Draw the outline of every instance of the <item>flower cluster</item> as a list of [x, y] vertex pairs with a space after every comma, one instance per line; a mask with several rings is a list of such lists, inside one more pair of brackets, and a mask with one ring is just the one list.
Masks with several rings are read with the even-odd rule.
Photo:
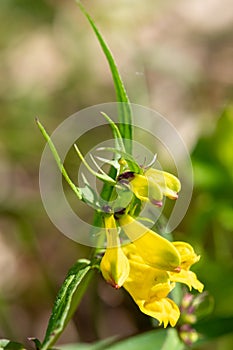
[[[133, 217], [128, 213], [123, 212], [122, 215], [115, 215], [112, 213], [105, 217], [105, 223], [107, 239], [107, 248], [100, 265], [102, 273], [107, 282], [117, 289], [122, 286], [127, 290], [139, 307], [142, 312], [158, 320], [160, 324], [175, 326], [180, 316], [180, 312], [178, 307], [173, 300], [168, 297], [169, 293], [174, 289], [176, 282], [185, 283], [191, 291], [192, 287], [202, 293], [203, 288], [203, 284], [199, 281], [194, 273], [189, 268], [200, 259], [189, 244], [184, 242], [171, 242], [149, 229]], [[127, 172], [119, 176], [118, 181], [122, 182], [129, 185], [135, 196], [143, 202], [147, 201], [160, 206], [162, 203], [163, 196], [175, 199], [180, 189], [180, 182], [176, 177], [168, 173], [153, 169], [149, 169], [143, 174], [135, 174], [132, 172]], [[121, 248], [119, 237], [119, 230], [123, 230], [131, 242]]]
[[210, 313], [213, 309], [213, 300], [211, 296], [206, 291], [198, 295], [193, 295], [189, 293], [185, 293], [181, 302], [180, 308], [181, 310], [181, 317], [179, 323], [178, 332], [180, 337], [184, 343], [190, 346], [198, 340], [201, 336], [196, 329], [195, 325], [199, 318], [205, 316]]

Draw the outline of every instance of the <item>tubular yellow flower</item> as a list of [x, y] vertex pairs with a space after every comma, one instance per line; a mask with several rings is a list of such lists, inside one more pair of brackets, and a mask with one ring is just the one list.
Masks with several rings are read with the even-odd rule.
[[134, 173], [130, 171], [122, 174], [118, 177], [118, 181], [127, 182], [130, 186], [132, 191], [138, 199], [145, 202], [149, 201], [153, 204], [157, 206], [162, 206], [162, 200], [164, 195], [171, 199], [177, 199], [181, 186], [180, 182], [177, 177], [169, 173], [155, 169], [151, 168], [146, 170], [143, 175]]
[[108, 283], [117, 289], [123, 285], [129, 274], [129, 262], [121, 248], [120, 245], [118, 234], [114, 217], [113, 215], [105, 218], [105, 223], [107, 239], [107, 248], [105, 253], [101, 261], [100, 266], [101, 271], [103, 276]]
[[181, 262], [179, 253], [173, 244], [167, 240], [143, 225], [129, 215], [125, 215], [119, 219], [119, 224], [136, 247], [139, 255], [143, 258], [145, 262], [153, 267], [169, 271], [176, 271], [179, 266]]
[[181, 264], [180, 272], [174, 272], [162, 270], [148, 265], [138, 250], [138, 246], [133, 243], [127, 245], [123, 248], [124, 252], [130, 263], [130, 270], [129, 275], [123, 286], [129, 293], [137, 304], [142, 312], [150, 316], [159, 320], [160, 324], [163, 323], [165, 328], [170, 323], [173, 328], [179, 319], [180, 312], [178, 307], [171, 298], [167, 298], [168, 295], [175, 286], [175, 282], [179, 282], [187, 284], [191, 288], [197, 289], [200, 293], [203, 289], [203, 284], [197, 280], [196, 276], [193, 272], [189, 271], [190, 266], [199, 260], [199, 256], [196, 255], [193, 249], [189, 244], [182, 242], [174, 242], [173, 245], [177, 252], [180, 256]]
[[163, 323], [165, 328], [170, 322], [171, 326], [175, 326], [180, 314], [179, 308], [172, 300], [166, 297], [173, 288], [176, 285], [169, 280], [169, 275], [166, 271], [157, 269], [145, 264], [143, 258], [138, 254], [136, 246], [133, 244], [129, 244], [123, 248], [124, 251], [130, 262], [130, 271], [129, 276], [123, 286], [130, 294], [139, 307], [142, 312], [150, 316], [159, 320], [160, 324]]
[[175, 286], [176, 282], [185, 283], [190, 289], [194, 288], [201, 292], [204, 286], [197, 278], [196, 274], [190, 271], [190, 267], [195, 263], [199, 261], [200, 257], [194, 251], [190, 244], [183, 242], [170, 242], [146, 227], [134, 219], [129, 215], [123, 215], [118, 220], [121, 227], [133, 243], [127, 244], [121, 249], [115, 220], [113, 215], [105, 218], [105, 223], [107, 238], [107, 248], [100, 265], [101, 270], [104, 277], [114, 288], [119, 288], [122, 286], [127, 290], [143, 313], [157, 319], [165, 328], [169, 323], [173, 328], [179, 319], [180, 313], [179, 309], [175, 302], [171, 299], [168, 296]]

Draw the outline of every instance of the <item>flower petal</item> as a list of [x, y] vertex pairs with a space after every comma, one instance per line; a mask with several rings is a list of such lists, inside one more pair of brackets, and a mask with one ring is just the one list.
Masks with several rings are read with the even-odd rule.
[[148, 265], [161, 269], [169, 271], [174, 271], [180, 264], [180, 256], [177, 250], [172, 243], [167, 240], [156, 233], [150, 230], [127, 214], [119, 219], [120, 226], [121, 226], [131, 241], [133, 241], [139, 255], [141, 255], [144, 260]]
[[179, 282], [188, 285], [190, 291], [192, 287], [196, 289], [200, 292], [202, 292], [204, 285], [198, 280], [196, 275], [194, 272], [190, 271], [189, 270], [191, 266], [195, 263], [199, 261], [200, 257], [200, 256], [196, 255], [195, 251], [191, 245], [185, 242], [174, 242], [172, 243], [179, 253], [181, 258], [181, 266], [180, 264], [181, 269], [179, 273], [171, 272], [170, 273], [170, 280], [174, 282]]
[[165, 328], [169, 323], [174, 327], [180, 315], [179, 309], [175, 303], [171, 299], [166, 298], [175, 285], [174, 283], [170, 283], [169, 275], [166, 271], [153, 268], [145, 263], [142, 258], [137, 254], [137, 250], [135, 244], [129, 244], [123, 248], [124, 251], [130, 263], [130, 272], [128, 277], [123, 286], [127, 290], [139, 307], [142, 312], [159, 320], [160, 324], [163, 323]]
[[170, 272], [170, 280], [173, 282], [178, 282], [186, 284], [189, 288], [190, 290], [193, 288], [197, 290], [201, 293], [203, 291], [204, 285], [198, 280], [196, 275], [195, 273], [191, 271], [187, 271], [182, 269], [179, 273], [176, 273]]
[[177, 193], [180, 191], [181, 187], [180, 180], [179, 182], [178, 178], [171, 174], [170, 173], [161, 171], [156, 169], [150, 168], [145, 172], [145, 176], [151, 181], [159, 185], [163, 194], [164, 195], [171, 199], [177, 199], [178, 197]]
[[160, 325], [163, 323], [165, 329], [167, 326], [169, 322], [173, 328], [174, 327], [179, 319], [180, 313], [179, 309], [175, 302], [168, 298], [164, 298], [160, 299], [155, 298], [154, 300], [145, 301], [143, 300], [135, 300], [139, 307], [142, 312], [158, 320]]
[[119, 288], [123, 285], [129, 274], [130, 267], [129, 262], [127, 258], [121, 248], [115, 221], [114, 217], [115, 216], [111, 215], [104, 218], [105, 223], [107, 239], [107, 248], [105, 253], [101, 261], [100, 266], [101, 271], [105, 280], [115, 288]]
[[120, 288], [128, 277], [130, 268], [128, 259], [126, 257], [121, 248], [122, 247], [115, 247], [113, 248], [107, 248], [105, 253], [101, 261], [100, 266], [101, 271], [106, 281], [116, 289]]
[[148, 201], [148, 182], [147, 178], [143, 175], [138, 174], [134, 174], [134, 176], [132, 180], [130, 181], [130, 185], [133, 193], [134, 193], [136, 197], [142, 201]]
[[173, 245], [177, 250], [178, 251], [181, 258], [181, 268], [187, 270], [194, 264], [200, 260], [200, 256], [197, 255], [191, 245], [185, 242], [181, 242], [177, 241], [176, 242], [172, 242]]
[[124, 284], [124, 288], [128, 290], [131, 295], [133, 295], [134, 299], [141, 299], [148, 300], [152, 294], [158, 297], [166, 297], [173, 288], [173, 284], [171, 284], [169, 279], [169, 275], [166, 271], [162, 270], [156, 269], [148, 265], [143, 261], [138, 260], [134, 255], [132, 260], [129, 256], [125, 250], [125, 248], [123, 248], [126, 255], [129, 260], [130, 264], [130, 272], [128, 277]]
[[146, 201], [150, 200], [154, 205], [161, 206], [162, 204], [163, 194], [159, 185], [153, 181], [149, 181], [149, 180], [146, 176], [138, 174], [134, 174], [134, 176], [132, 180], [130, 180], [130, 185], [132, 190], [136, 197], [142, 201]]

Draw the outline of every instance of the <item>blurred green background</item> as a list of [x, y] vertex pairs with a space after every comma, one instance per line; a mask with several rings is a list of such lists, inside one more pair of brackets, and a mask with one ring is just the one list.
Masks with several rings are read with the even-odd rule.
[[[86, 20], [72, 0], [1, 0], [0, 5], [0, 173], [0, 337], [8, 338], [25, 343], [30, 348], [27, 337], [33, 336], [42, 339], [56, 293], [68, 269], [76, 259], [89, 254], [89, 248], [79, 245], [59, 233], [50, 221], [42, 205], [38, 183], [38, 172], [44, 141], [33, 120], [37, 115], [51, 132], [68, 116], [83, 108], [96, 104], [115, 101], [115, 95], [111, 78], [106, 61]], [[233, 60], [233, 17], [230, 0], [195, 1], [123, 0], [98, 0], [84, 2], [104, 35], [114, 54], [132, 102], [154, 108], [172, 122], [186, 142], [192, 156], [195, 180], [195, 187], [191, 205], [174, 238], [191, 242], [202, 258], [195, 270], [215, 300], [214, 315], [225, 317], [233, 315], [232, 233], [233, 228], [233, 110], [231, 106], [233, 74], [232, 64]], [[127, 336], [150, 328], [149, 321], [138, 312], [137, 308], [123, 291], [112, 290], [101, 278], [96, 278], [75, 317], [61, 338], [60, 342], [92, 341], [114, 335]], [[233, 349], [233, 336], [226, 335], [196, 349], [227, 350]]]

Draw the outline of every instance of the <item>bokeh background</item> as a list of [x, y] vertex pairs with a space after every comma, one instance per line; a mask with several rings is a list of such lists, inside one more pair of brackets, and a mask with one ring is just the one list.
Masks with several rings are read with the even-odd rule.
[[[1, 0], [0, 5], [0, 236], [0, 336], [24, 343], [30, 349], [27, 337], [34, 336], [42, 340], [56, 293], [64, 278], [69, 267], [80, 257], [88, 256], [89, 248], [77, 244], [58, 232], [49, 219], [42, 205], [38, 183], [38, 172], [44, 141], [33, 120], [38, 115], [50, 133], [69, 116], [82, 108], [101, 103], [116, 101], [111, 76], [104, 56], [86, 20], [72, 0]], [[233, 315], [232, 241], [233, 219], [233, 111], [231, 106], [233, 83], [233, 17], [231, 0], [178, 0], [173, 2], [161, 0], [97, 0], [84, 2], [104, 35], [114, 54], [132, 102], [154, 108], [172, 122], [184, 139], [192, 156], [195, 181], [194, 195], [188, 213], [175, 234], [175, 238], [188, 240], [203, 257], [195, 269], [215, 301], [213, 314], [225, 317]], [[149, 328], [149, 320], [142, 316], [124, 291], [113, 291], [99, 276], [93, 282], [72, 323], [67, 328], [60, 342], [92, 341], [114, 335], [127, 336]], [[196, 349], [229, 350], [233, 347], [233, 335], [226, 335]]]

